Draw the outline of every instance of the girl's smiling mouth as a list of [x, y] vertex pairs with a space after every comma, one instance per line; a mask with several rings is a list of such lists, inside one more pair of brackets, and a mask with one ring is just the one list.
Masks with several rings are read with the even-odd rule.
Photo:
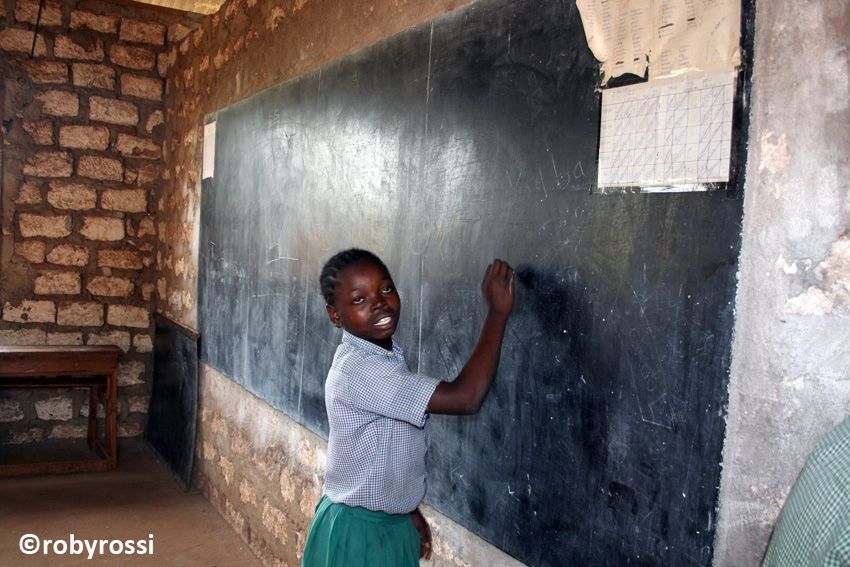
[[376, 321], [374, 324], [377, 327], [386, 327], [392, 325], [394, 318], [390, 315], [385, 315]]

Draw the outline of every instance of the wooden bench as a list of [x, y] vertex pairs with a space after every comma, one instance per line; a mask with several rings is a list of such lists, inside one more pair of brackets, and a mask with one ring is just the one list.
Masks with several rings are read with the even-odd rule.
[[[66, 473], [112, 469], [117, 466], [117, 381], [118, 361], [122, 351], [116, 346], [0, 346], [0, 388], [89, 388], [88, 444], [101, 458], [51, 462], [16, 464], [0, 464], [0, 477], [52, 473]], [[105, 410], [105, 429], [102, 441], [97, 434], [97, 406], [99, 400]]]

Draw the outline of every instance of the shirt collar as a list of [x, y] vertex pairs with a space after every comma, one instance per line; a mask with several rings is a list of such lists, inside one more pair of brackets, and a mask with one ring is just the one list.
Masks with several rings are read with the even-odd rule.
[[373, 354], [377, 354], [388, 357], [398, 356], [403, 358], [403, 352], [393, 339], [392, 346], [392, 350], [389, 351], [375, 344], [352, 334], [343, 329], [342, 342], [347, 343], [353, 346], [361, 349]]

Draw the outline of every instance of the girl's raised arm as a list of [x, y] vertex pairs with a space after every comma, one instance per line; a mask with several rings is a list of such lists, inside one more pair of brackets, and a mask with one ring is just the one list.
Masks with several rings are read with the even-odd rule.
[[453, 382], [443, 382], [438, 385], [426, 409], [431, 413], [458, 415], [467, 415], [476, 413], [480, 408], [494, 378], [499, 364], [502, 342], [508, 318], [512, 310], [515, 294], [513, 269], [506, 263], [497, 259], [487, 268], [481, 286], [483, 296], [488, 309], [477, 343], [468, 361]]

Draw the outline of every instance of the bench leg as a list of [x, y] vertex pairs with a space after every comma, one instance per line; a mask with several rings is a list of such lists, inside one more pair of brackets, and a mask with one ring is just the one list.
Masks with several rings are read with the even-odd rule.
[[91, 448], [94, 448], [96, 444], [97, 434], [97, 403], [98, 397], [97, 393], [99, 386], [92, 385], [89, 389], [89, 403], [88, 426], [87, 433], [88, 443]]
[[116, 469], [117, 465], [117, 407], [118, 403], [117, 390], [117, 367], [108, 378], [105, 390], [105, 394], [106, 401], [104, 405], [106, 414], [106, 429], [105, 436], [107, 449], [111, 467]]

